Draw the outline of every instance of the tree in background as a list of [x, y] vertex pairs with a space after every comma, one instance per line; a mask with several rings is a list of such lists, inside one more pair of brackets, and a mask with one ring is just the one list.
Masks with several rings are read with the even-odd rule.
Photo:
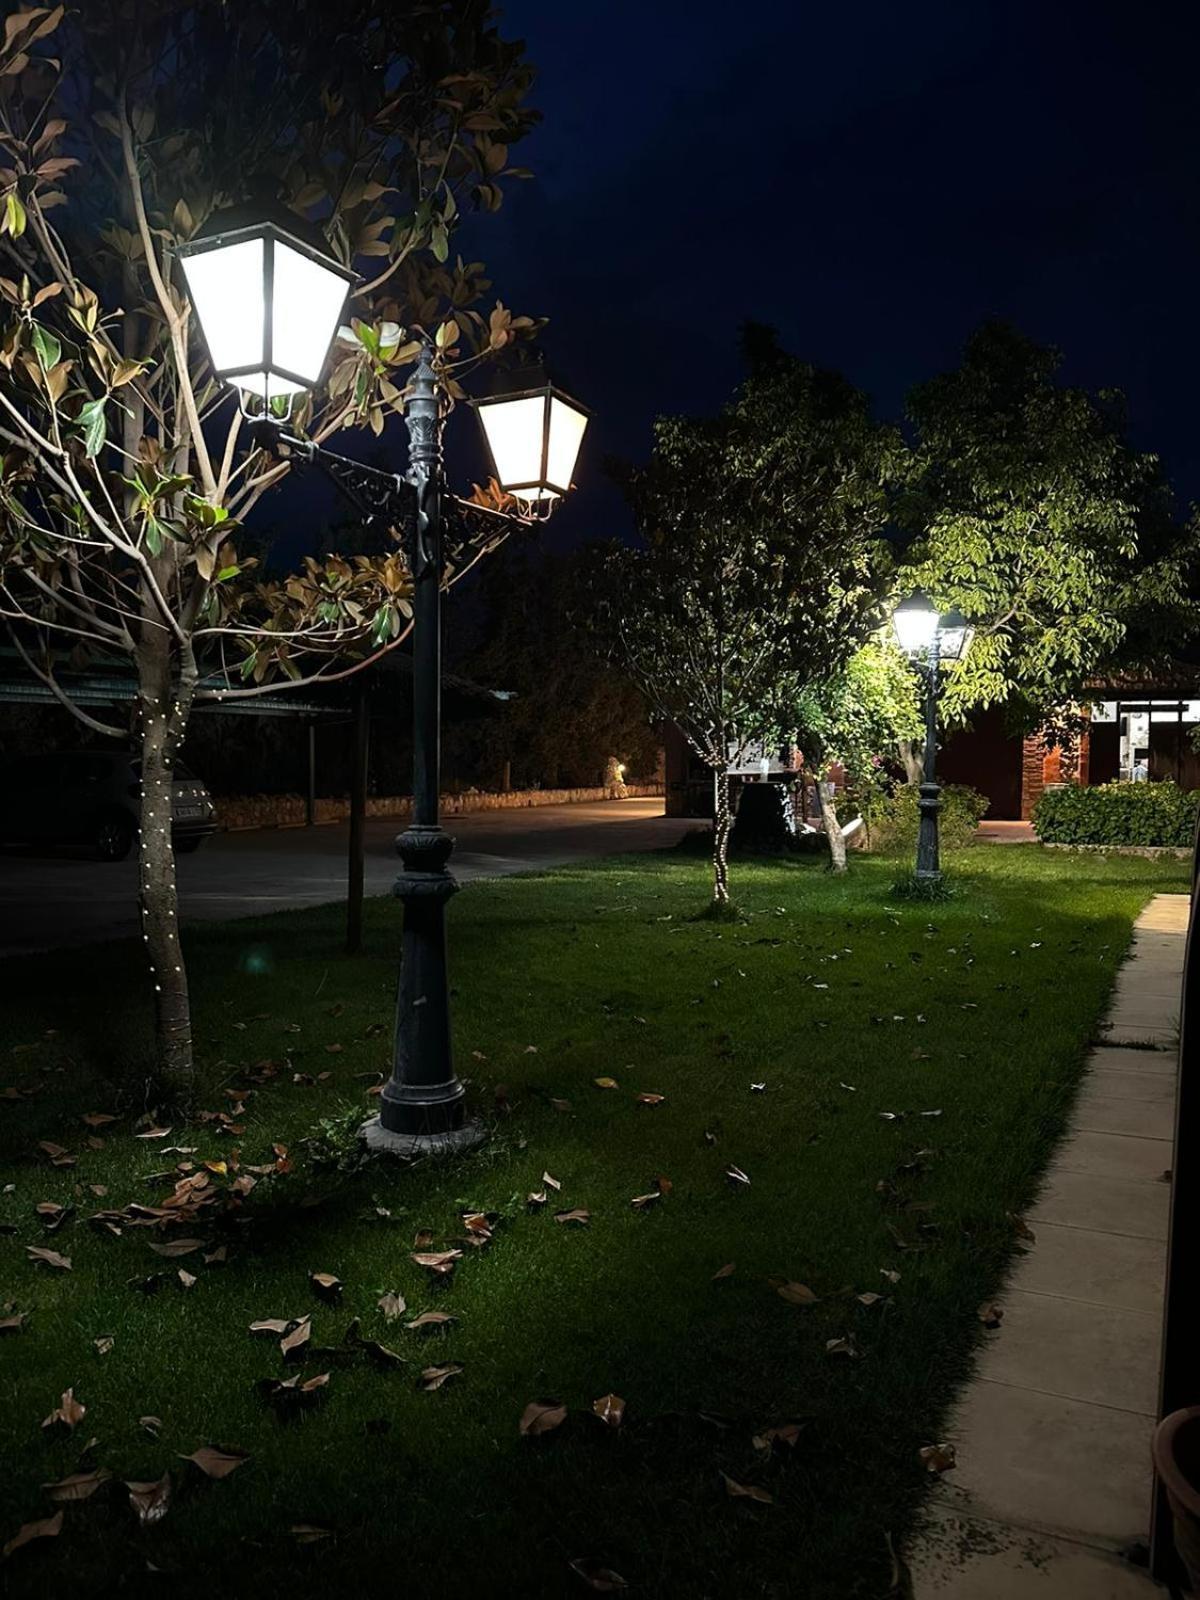
[[[325, 393], [304, 399], [293, 424], [319, 442], [348, 426], [380, 432], [400, 410], [419, 330], [437, 336], [439, 370], [451, 397], [464, 366], [534, 330], [532, 319], [476, 309], [488, 286], [481, 264], [451, 257], [450, 241], [463, 205], [494, 212], [511, 177], [508, 150], [536, 120], [524, 102], [532, 77], [519, 46], [500, 39], [483, 0], [382, 7], [365, 0], [263, 0], [254, 6], [201, 4], [198, 0], [114, 0], [102, 6], [26, 8], [7, 15], [0, 50], [0, 608], [29, 667], [69, 704], [54, 671], [69, 651], [127, 658], [137, 672], [142, 781], [140, 872], [143, 929], [153, 972], [160, 1069], [186, 1093], [193, 1052], [186, 976], [178, 939], [170, 819], [172, 767], [194, 702], [213, 667], [227, 699], [257, 694], [273, 675], [290, 684], [331, 677], [403, 639], [409, 626], [409, 575], [399, 547], [377, 559], [329, 556], [280, 581], [258, 581], [241, 522], [288, 469], [257, 450], [238, 455], [242, 419], [233, 390], [216, 384], [196, 340], [174, 250], [218, 210], [263, 188], [320, 221], [341, 260], [365, 267], [349, 342], [339, 345]], [[497, 542], [490, 524], [450, 557], [452, 577]], [[99, 733], [125, 735], [72, 703], [78, 719]]]
[[1098, 672], [1146, 662], [1196, 630], [1192, 592], [1199, 545], [1196, 523], [1177, 523], [1157, 457], [1135, 450], [1126, 439], [1123, 401], [1114, 391], [1089, 392], [1059, 382], [1060, 356], [1002, 324], [990, 323], [970, 338], [961, 366], [914, 389], [907, 408], [917, 436], [907, 490], [900, 503], [900, 521], [914, 537], [903, 575], [904, 592], [923, 587], [943, 606], [958, 606], [975, 623], [975, 639], [967, 656], [946, 676], [942, 712], [951, 719], [992, 704], [1005, 704], [1025, 731], [1038, 726], [1084, 695], [1085, 683]]
[[751, 326], [744, 337], [750, 375], [716, 418], [659, 418], [649, 464], [625, 473], [626, 486], [644, 544], [640, 549], [613, 548], [608, 556], [603, 617], [619, 657], [658, 715], [674, 721], [714, 778], [713, 907], [728, 906], [729, 773], [752, 744], [777, 742], [792, 733], [794, 708], [805, 684], [837, 671], [877, 628], [890, 564], [878, 541], [888, 515], [888, 491], [904, 459], [898, 433], [871, 420], [866, 399], [840, 376], [813, 368], [780, 351], [769, 331]]
[[595, 552], [588, 547], [552, 554], [522, 541], [511, 541], [480, 573], [477, 591], [470, 601], [480, 613], [476, 639], [454, 657], [453, 669], [483, 687], [505, 691], [510, 697], [497, 714], [449, 735], [454, 753], [469, 741], [475, 746], [467, 760], [486, 786], [498, 786], [507, 772], [513, 787], [588, 787], [601, 784], [610, 757], [622, 762], [631, 778], [653, 776], [662, 739], [649, 718], [645, 702], [629, 679], [614, 667], [583, 621], [589, 605], [589, 575], [595, 565]]
[[797, 744], [816, 783], [822, 818], [829, 841], [832, 871], [846, 871], [847, 860], [845, 837], [832, 796], [827, 793], [825, 781], [830, 767], [838, 763], [848, 772], [849, 793], [869, 822], [871, 807], [885, 792], [886, 774], [879, 753], [924, 737], [914, 675], [905, 657], [895, 646], [879, 637], [862, 647], [839, 671], [803, 683], [794, 708]]

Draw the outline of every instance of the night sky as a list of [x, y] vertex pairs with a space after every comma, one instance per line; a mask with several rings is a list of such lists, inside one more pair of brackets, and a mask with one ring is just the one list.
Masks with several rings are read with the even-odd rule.
[[984, 316], [999, 315], [1065, 352], [1068, 380], [1126, 391], [1136, 442], [1160, 452], [1183, 499], [1200, 499], [1200, 454], [1194, 393], [1198, 379], [1197, 26], [1157, 5], [981, 3], [719, 4], [698, 0], [502, 0], [505, 33], [523, 37], [541, 76], [534, 99], [546, 120], [513, 154], [537, 176], [510, 189], [502, 212], [471, 227], [500, 295], [514, 310], [550, 316], [544, 347], [552, 365], [597, 413], [572, 503], [552, 525], [551, 542], [626, 531], [620, 496], [601, 477], [603, 455], [644, 456], [655, 413], [716, 408], [738, 380], [737, 327], [747, 318], [773, 323], [795, 355], [842, 371], [870, 394], [880, 415], [898, 415], [911, 384], [954, 364], [965, 337]]

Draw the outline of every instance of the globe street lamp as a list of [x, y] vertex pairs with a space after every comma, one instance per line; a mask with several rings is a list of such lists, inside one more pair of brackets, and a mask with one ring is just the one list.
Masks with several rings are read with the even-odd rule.
[[917, 848], [916, 879], [928, 882], [940, 881], [938, 818], [941, 805], [940, 788], [936, 780], [937, 708], [940, 663], [957, 661], [967, 653], [974, 631], [967, 618], [956, 609], [940, 615], [926, 593], [917, 590], [894, 608], [893, 629], [899, 646], [925, 674], [925, 739], [922, 780], [919, 790], [919, 827]]
[[[264, 415], [254, 422], [255, 443], [321, 467], [369, 523], [381, 521], [404, 532], [413, 585], [413, 819], [396, 841], [403, 865], [394, 889], [405, 910], [392, 1072], [381, 1093], [379, 1114], [363, 1126], [368, 1147], [410, 1156], [470, 1148], [484, 1137], [481, 1123], [466, 1116], [464, 1089], [453, 1068], [444, 913], [457, 884], [447, 867], [454, 845], [439, 819], [440, 750], [441, 602], [446, 527], [458, 504], [445, 489], [442, 440], [444, 420], [430, 342], [424, 339], [404, 403], [410, 451], [405, 475], [368, 467], [284, 432], [276, 417], [290, 409], [293, 397], [318, 383], [355, 275], [332, 257], [325, 239], [301, 216], [271, 207], [221, 215], [179, 252], [190, 295], [216, 376], [263, 402]], [[526, 515], [546, 514], [568, 490], [589, 414], [538, 374], [516, 390], [475, 403], [500, 487], [522, 502]]]

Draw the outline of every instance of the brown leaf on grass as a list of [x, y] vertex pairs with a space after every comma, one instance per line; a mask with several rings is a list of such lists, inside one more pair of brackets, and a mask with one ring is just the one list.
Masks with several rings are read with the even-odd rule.
[[461, 1365], [451, 1363], [446, 1365], [436, 1366], [431, 1366], [423, 1370], [420, 1376], [421, 1388], [426, 1391], [433, 1391], [438, 1389], [449, 1379], [461, 1373], [463, 1369]]
[[291, 1525], [288, 1531], [298, 1544], [310, 1544], [334, 1537], [334, 1530], [329, 1526], [305, 1523]]
[[335, 1275], [324, 1272], [312, 1272], [309, 1276], [310, 1285], [317, 1296], [328, 1303], [336, 1303], [340, 1301], [343, 1288], [342, 1282]]
[[736, 1269], [736, 1263], [730, 1262], [720, 1267], [712, 1276], [712, 1281], [718, 1281], [726, 1279], [732, 1276]]
[[570, 1569], [590, 1588], [596, 1592], [618, 1592], [628, 1588], [628, 1583], [621, 1575], [592, 1558], [580, 1557], [568, 1563]]
[[432, 1228], [420, 1228], [414, 1236], [413, 1245], [414, 1250], [427, 1251], [433, 1243], [435, 1235]]
[[776, 1290], [779, 1296], [790, 1304], [801, 1306], [809, 1306], [818, 1303], [818, 1298], [811, 1289], [801, 1283], [793, 1281], [776, 1282]]
[[529, 1192], [526, 1198], [527, 1207], [532, 1210], [545, 1206], [547, 1202], [547, 1194], [545, 1190]]
[[136, 1134], [135, 1137], [145, 1140], [156, 1140], [164, 1138], [172, 1132], [171, 1126], [154, 1126]]
[[356, 1339], [357, 1346], [374, 1360], [378, 1366], [385, 1367], [396, 1366], [405, 1364], [404, 1359], [396, 1352], [375, 1340]]
[[923, 1447], [918, 1452], [919, 1457], [930, 1474], [940, 1474], [955, 1467], [956, 1463], [955, 1447], [952, 1443], [944, 1442]]
[[774, 1499], [766, 1490], [757, 1485], [746, 1485], [734, 1479], [722, 1471], [721, 1476], [724, 1481], [727, 1494], [732, 1498], [747, 1498], [762, 1504], [774, 1504]]
[[62, 1395], [60, 1405], [46, 1417], [41, 1426], [46, 1429], [60, 1424], [71, 1430], [81, 1421], [87, 1409], [75, 1397], [72, 1389], [68, 1389]]
[[72, 1269], [71, 1259], [47, 1248], [30, 1246], [26, 1246], [27, 1258], [35, 1263], [40, 1263], [57, 1270], [68, 1271]]
[[104, 1356], [110, 1353], [113, 1349], [115, 1344], [115, 1340], [113, 1335], [104, 1335], [96, 1337], [93, 1341], [93, 1345], [98, 1355]]
[[567, 1407], [557, 1400], [531, 1401], [523, 1412], [519, 1422], [519, 1432], [521, 1436], [532, 1437], [543, 1435], [559, 1427], [566, 1419]]
[[329, 1384], [331, 1373], [325, 1372], [303, 1380], [299, 1373], [287, 1380], [268, 1378], [260, 1380], [257, 1387], [266, 1397], [280, 1405], [300, 1406], [316, 1404], [323, 1396], [323, 1392]]
[[496, 1218], [495, 1212], [491, 1214], [480, 1212], [463, 1212], [462, 1217], [463, 1224], [469, 1233], [485, 1241], [492, 1237], [493, 1225]]
[[87, 1499], [106, 1483], [111, 1480], [112, 1474], [103, 1468], [75, 1473], [55, 1483], [48, 1483], [41, 1485], [52, 1500], [59, 1503], [81, 1501]]
[[793, 1449], [805, 1425], [800, 1422], [790, 1422], [769, 1427], [762, 1430], [752, 1438], [752, 1445], [757, 1451], [770, 1453], [774, 1445], [781, 1444]]
[[577, 1226], [587, 1226], [590, 1222], [590, 1212], [582, 1208], [574, 1208], [569, 1210], [561, 1211], [555, 1214], [555, 1221], [561, 1224]]
[[863, 1353], [858, 1347], [853, 1335], [853, 1333], [839, 1338], [834, 1338], [826, 1341], [826, 1353], [830, 1355], [842, 1356], [853, 1360], [862, 1358]]
[[598, 1088], [606, 1090], [613, 1090], [619, 1087], [617, 1080], [611, 1077], [605, 1076], [594, 1078], [594, 1083]]
[[549, 1103], [554, 1110], [561, 1113], [565, 1113], [571, 1111], [571, 1101], [561, 1098], [551, 1097]]
[[636, 1098], [636, 1104], [651, 1107], [656, 1106], [664, 1102], [666, 1097], [660, 1093], [647, 1093], [643, 1092], [638, 1094]]
[[619, 1428], [623, 1422], [625, 1411], [625, 1399], [611, 1393], [594, 1400], [592, 1406], [593, 1413], [606, 1425], [615, 1429]]
[[893, 1285], [897, 1284], [901, 1279], [901, 1273], [893, 1269], [880, 1269], [880, 1274], [884, 1277], [886, 1281]]
[[556, 1192], [560, 1191], [562, 1186], [560, 1180], [552, 1176], [548, 1171], [544, 1171], [542, 1175], [542, 1183]]
[[52, 1516], [22, 1525], [16, 1534], [4, 1544], [2, 1554], [5, 1560], [19, 1548], [39, 1538], [54, 1537], [60, 1534], [65, 1516], [61, 1510]]
[[43, 1140], [38, 1142], [38, 1147], [48, 1158], [53, 1165], [60, 1166], [72, 1166], [76, 1164], [76, 1159], [63, 1147], [51, 1141]]
[[426, 1311], [404, 1325], [407, 1331], [412, 1331], [436, 1327], [446, 1327], [457, 1319], [451, 1314], [440, 1311]]
[[249, 1325], [249, 1332], [253, 1334], [265, 1334], [279, 1336], [285, 1335], [298, 1319], [262, 1319]]
[[0, 1318], [0, 1335], [18, 1332], [22, 1330], [29, 1314], [28, 1312], [14, 1312]]
[[205, 1249], [206, 1241], [196, 1238], [180, 1238], [161, 1243], [151, 1242], [150, 1247], [153, 1251], [161, 1256], [169, 1258], [177, 1258], [192, 1254], [199, 1250]]
[[177, 1271], [177, 1276], [183, 1290], [190, 1290], [198, 1280], [196, 1276], [188, 1272], [180, 1267]]
[[985, 1301], [977, 1308], [977, 1317], [984, 1327], [990, 1329], [998, 1329], [1002, 1322], [1004, 1313], [1001, 1307], [991, 1302]]
[[130, 1503], [142, 1526], [152, 1525], [162, 1520], [168, 1511], [171, 1497], [171, 1478], [168, 1470], [159, 1481], [153, 1482], [126, 1482], [126, 1487], [129, 1491]]
[[224, 1479], [249, 1459], [249, 1453], [240, 1450], [206, 1445], [198, 1448], [190, 1455], [181, 1455], [181, 1459], [190, 1461], [209, 1478], [216, 1480]]
[[855, 1297], [858, 1302], [864, 1306], [870, 1308], [885, 1298], [885, 1297], [875, 1292], [870, 1291], [859, 1294]]
[[139, 1426], [150, 1435], [157, 1438], [163, 1426], [162, 1418], [151, 1415], [146, 1415], [139, 1418]]
[[410, 1256], [414, 1263], [426, 1269], [436, 1276], [448, 1276], [453, 1273], [456, 1262], [462, 1258], [462, 1249], [453, 1248], [444, 1251], [436, 1252], [415, 1252]]
[[81, 1120], [84, 1124], [92, 1128], [97, 1128], [117, 1121], [115, 1115], [97, 1112], [82, 1114]]
[[725, 1169], [725, 1175], [735, 1187], [748, 1187], [751, 1181], [746, 1173], [734, 1164]]
[[377, 1303], [378, 1308], [382, 1313], [387, 1321], [391, 1321], [404, 1314], [407, 1308], [406, 1302], [402, 1294], [398, 1291], [389, 1291], [382, 1296]]
[[631, 1198], [630, 1204], [634, 1209], [645, 1210], [662, 1198], [661, 1191], [657, 1190]]
[[285, 1360], [289, 1360], [298, 1357], [310, 1340], [312, 1331], [310, 1320], [306, 1317], [290, 1332], [281, 1339], [279, 1348]]

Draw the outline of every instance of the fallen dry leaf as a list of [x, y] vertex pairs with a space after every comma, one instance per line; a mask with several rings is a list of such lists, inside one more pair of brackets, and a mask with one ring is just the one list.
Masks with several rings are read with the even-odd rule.
[[171, 1495], [171, 1478], [168, 1470], [159, 1481], [153, 1482], [126, 1482], [126, 1487], [129, 1491], [131, 1506], [143, 1526], [148, 1526], [163, 1520], [169, 1507]]
[[188, 1272], [180, 1267], [177, 1271], [177, 1277], [182, 1287], [186, 1290], [190, 1290], [198, 1280], [195, 1275]]
[[333, 1537], [333, 1529], [328, 1526], [304, 1523], [291, 1525], [288, 1532], [300, 1544], [309, 1544]]
[[569, 1112], [571, 1109], [571, 1102], [565, 1099], [552, 1097], [549, 1102], [552, 1108], [558, 1112]]
[[0, 1317], [0, 1335], [17, 1332], [22, 1330], [29, 1314], [28, 1312], [16, 1312]]
[[733, 1498], [747, 1498], [762, 1504], [774, 1504], [774, 1499], [766, 1490], [756, 1485], [746, 1485], [734, 1479], [727, 1474], [722, 1472], [727, 1494]]
[[161, 1256], [169, 1258], [177, 1258], [191, 1254], [206, 1247], [206, 1241], [198, 1238], [182, 1238], [168, 1241], [164, 1243], [151, 1243], [150, 1247], [153, 1251]]
[[623, 1421], [625, 1412], [625, 1399], [611, 1393], [593, 1400], [592, 1409], [594, 1414], [607, 1425], [615, 1429], [620, 1427]]
[[628, 1588], [627, 1582], [620, 1574], [591, 1558], [581, 1557], [568, 1563], [570, 1569], [589, 1587], [596, 1592], [618, 1592]]
[[733, 1262], [729, 1262], [720, 1267], [712, 1276], [712, 1281], [719, 1281], [731, 1277], [734, 1273], [737, 1265]]
[[930, 1474], [938, 1474], [951, 1469], [956, 1465], [955, 1448], [951, 1443], [944, 1442], [920, 1448], [918, 1455]]
[[598, 1088], [608, 1090], [618, 1089], [618, 1081], [611, 1077], [604, 1076], [593, 1079], [594, 1083]]
[[656, 1106], [664, 1102], [666, 1097], [660, 1093], [638, 1093], [636, 1100], [636, 1104], [652, 1107]]
[[991, 1302], [985, 1301], [978, 1307], [977, 1314], [979, 1320], [985, 1328], [995, 1329], [1000, 1327], [1004, 1313], [1001, 1307]]
[[219, 1480], [228, 1476], [250, 1458], [248, 1452], [206, 1445], [200, 1447], [190, 1455], [180, 1457], [190, 1461], [209, 1478]]
[[50, 1517], [24, 1524], [13, 1537], [4, 1544], [2, 1555], [6, 1559], [21, 1547], [37, 1539], [47, 1537], [55, 1537], [61, 1532], [64, 1516], [61, 1510]]
[[462, 1258], [462, 1249], [454, 1248], [439, 1252], [415, 1252], [410, 1256], [414, 1263], [428, 1270], [435, 1275], [448, 1276], [453, 1272], [455, 1263]]
[[790, 1304], [801, 1306], [808, 1306], [818, 1303], [818, 1298], [811, 1289], [801, 1283], [793, 1281], [786, 1281], [776, 1285], [778, 1295]]
[[732, 1165], [725, 1170], [725, 1176], [736, 1186], [749, 1186], [751, 1181], [746, 1173], [736, 1165]]
[[97, 1112], [93, 1112], [82, 1115], [81, 1122], [90, 1127], [95, 1128], [113, 1123], [117, 1120], [115, 1115]]
[[278, 1336], [285, 1335], [298, 1319], [263, 1319], [249, 1325], [249, 1332], [256, 1334], [268, 1334]]
[[62, 1395], [60, 1405], [41, 1423], [44, 1429], [60, 1424], [72, 1430], [85, 1415], [86, 1409], [74, 1396], [73, 1389], [68, 1389]]
[[279, 1348], [285, 1360], [289, 1360], [302, 1351], [304, 1347], [311, 1339], [311, 1321], [305, 1317], [293, 1330], [281, 1339]]
[[383, 1314], [386, 1320], [390, 1321], [404, 1314], [407, 1308], [406, 1302], [402, 1294], [398, 1291], [389, 1291], [382, 1296], [377, 1303], [378, 1308]]
[[145, 1140], [155, 1140], [164, 1138], [170, 1134], [172, 1130], [170, 1126], [164, 1127], [155, 1126], [148, 1129], [135, 1135], [135, 1137]]
[[874, 1292], [869, 1291], [859, 1294], [855, 1297], [858, 1302], [864, 1306], [869, 1308], [884, 1299], [886, 1297]]
[[58, 1270], [69, 1271], [73, 1268], [71, 1259], [49, 1249], [41, 1247], [26, 1246], [27, 1258], [35, 1263], [39, 1263]]
[[341, 1298], [343, 1286], [341, 1280], [334, 1275], [324, 1272], [312, 1272], [309, 1279], [310, 1285], [317, 1296], [329, 1303], [337, 1303]]
[[421, 1374], [421, 1388], [427, 1391], [437, 1390], [449, 1379], [461, 1373], [463, 1369], [461, 1365], [452, 1363], [440, 1366], [432, 1366], [423, 1370]]
[[452, 1314], [440, 1311], [427, 1311], [404, 1325], [408, 1331], [434, 1327], [444, 1327], [457, 1320]]
[[49, 1483], [41, 1485], [54, 1502], [68, 1502], [81, 1501], [88, 1498], [107, 1482], [111, 1480], [112, 1474], [103, 1468], [94, 1470], [74, 1473], [55, 1483]]
[[519, 1424], [519, 1432], [522, 1436], [535, 1437], [545, 1434], [559, 1427], [566, 1420], [567, 1410], [565, 1405], [555, 1400], [530, 1402], [522, 1414]]
[[555, 1221], [561, 1224], [580, 1226], [587, 1226], [590, 1222], [590, 1212], [582, 1208], [574, 1208], [570, 1210], [561, 1211], [555, 1214]]
[[542, 1175], [542, 1183], [557, 1192], [561, 1190], [561, 1182], [547, 1171], [544, 1171]]
[[157, 1437], [161, 1431], [163, 1423], [161, 1418], [151, 1415], [146, 1415], [139, 1418], [139, 1425], [153, 1437]]
[[543, 1206], [547, 1203], [547, 1194], [545, 1190], [529, 1192], [526, 1198], [526, 1204], [531, 1209], [537, 1209]]
[[901, 1273], [893, 1269], [880, 1269], [881, 1275], [890, 1283], [894, 1285], [898, 1283], [901, 1279]]
[[93, 1340], [94, 1348], [101, 1357], [110, 1353], [114, 1347], [115, 1343], [114, 1335], [103, 1335], [98, 1337]]
[[662, 1198], [661, 1191], [657, 1190], [631, 1198], [630, 1204], [634, 1209], [644, 1210]]
[[863, 1352], [857, 1346], [854, 1336], [850, 1334], [843, 1337], [827, 1340], [825, 1348], [827, 1354], [844, 1356], [849, 1359], [862, 1359]]
[[761, 1452], [770, 1452], [774, 1444], [781, 1444], [793, 1449], [805, 1425], [797, 1422], [776, 1425], [765, 1429], [753, 1437], [752, 1442], [753, 1447]]

